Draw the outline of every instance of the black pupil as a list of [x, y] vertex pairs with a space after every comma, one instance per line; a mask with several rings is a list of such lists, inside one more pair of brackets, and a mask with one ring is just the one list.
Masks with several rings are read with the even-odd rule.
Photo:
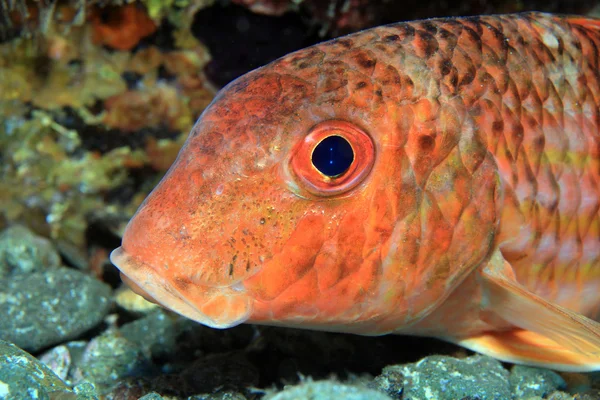
[[320, 142], [315, 148], [312, 154], [312, 164], [323, 174], [330, 177], [335, 177], [345, 172], [352, 164], [354, 157], [354, 153], [352, 148], [348, 141], [342, 137], [338, 136], [329, 136]]

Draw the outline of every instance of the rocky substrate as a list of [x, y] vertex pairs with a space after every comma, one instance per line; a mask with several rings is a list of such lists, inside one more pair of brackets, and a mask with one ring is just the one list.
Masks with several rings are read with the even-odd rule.
[[264, 399], [277, 400], [300, 399], [401, 399], [405, 400], [436, 399], [575, 399], [588, 400], [600, 398], [598, 374], [559, 374], [550, 370], [504, 364], [488, 357], [468, 354], [464, 350], [433, 340], [398, 336], [366, 337], [244, 325], [236, 328], [222, 331], [204, 327], [147, 303], [126, 289], [110, 287], [87, 272], [64, 266], [52, 244], [21, 227], [13, 227], [0, 234], [0, 386], [0, 399], [199, 399]]

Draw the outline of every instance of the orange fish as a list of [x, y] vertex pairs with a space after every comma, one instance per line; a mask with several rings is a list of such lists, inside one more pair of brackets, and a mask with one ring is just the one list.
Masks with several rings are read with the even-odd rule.
[[569, 371], [600, 370], [600, 290], [600, 19], [531, 13], [526, 14], [426, 20], [378, 27], [297, 51], [240, 78], [222, 90], [198, 120], [172, 168], [139, 209], [125, 230], [122, 245], [110, 255], [130, 287], [150, 300], [210, 327], [227, 328], [246, 322], [372, 335], [395, 333], [436, 337], [502, 360]]

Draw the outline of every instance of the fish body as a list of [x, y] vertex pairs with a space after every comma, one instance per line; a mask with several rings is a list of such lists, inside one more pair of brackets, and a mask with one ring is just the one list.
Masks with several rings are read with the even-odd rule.
[[[600, 286], [600, 20], [528, 12], [524, 14], [424, 20], [378, 27], [297, 51], [241, 77], [221, 90], [199, 119], [171, 169], [138, 210], [125, 231], [122, 246], [110, 256], [127, 283], [149, 299], [208, 326], [224, 328], [247, 322], [373, 335], [396, 333], [438, 337], [507, 361], [574, 371], [600, 369]], [[315, 154], [324, 149], [327, 164], [341, 164], [338, 172], [327, 172]], [[336, 136], [342, 150], [325, 140]]]

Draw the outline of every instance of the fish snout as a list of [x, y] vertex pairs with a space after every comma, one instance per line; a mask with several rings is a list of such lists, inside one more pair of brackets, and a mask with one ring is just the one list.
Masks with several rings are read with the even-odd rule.
[[133, 291], [151, 301], [205, 325], [216, 328], [225, 328], [237, 325], [247, 320], [251, 312], [251, 302], [249, 297], [236, 281], [228, 279], [222, 271], [227, 269], [221, 259], [213, 257], [208, 237], [202, 230], [193, 229], [194, 224], [188, 208], [190, 191], [180, 186], [182, 179], [173, 175], [154, 190], [130, 221], [124, 233], [121, 246], [111, 253], [111, 260], [119, 269], [125, 283], [129, 285]]
[[215, 328], [228, 328], [245, 322], [249, 317], [252, 311], [252, 301], [240, 285], [234, 285], [227, 287], [211, 287], [197, 284], [181, 279], [173, 279], [127, 253], [122, 246], [112, 252], [110, 256], [111, 262], [119, 268], [123, 281], [136, 293], [148, 300], [207, 326]]
[[244, 211], [230, 183], [220, 175], [209, 179], [209, 173], [198, 166], [190, 167], [185, 164], [186, 157], [181, 157], [163, 180], [145, 200], [127, 226], [122, 239], [122, 246], [111, 253], [111, 259], [125, 277], [124, 281], [137, 293], [148, 299], [189, 318], [211, 327], [222, 328], [234, 326], [247, 320], [251, 314], [253, 301], [243, 286], [243, 281], [259, 267], [261, 253], [249, 247], [255, 242], [248, 243], [263, 226], [257, 217], [254, 226], [245, 226], [239, 222]]

